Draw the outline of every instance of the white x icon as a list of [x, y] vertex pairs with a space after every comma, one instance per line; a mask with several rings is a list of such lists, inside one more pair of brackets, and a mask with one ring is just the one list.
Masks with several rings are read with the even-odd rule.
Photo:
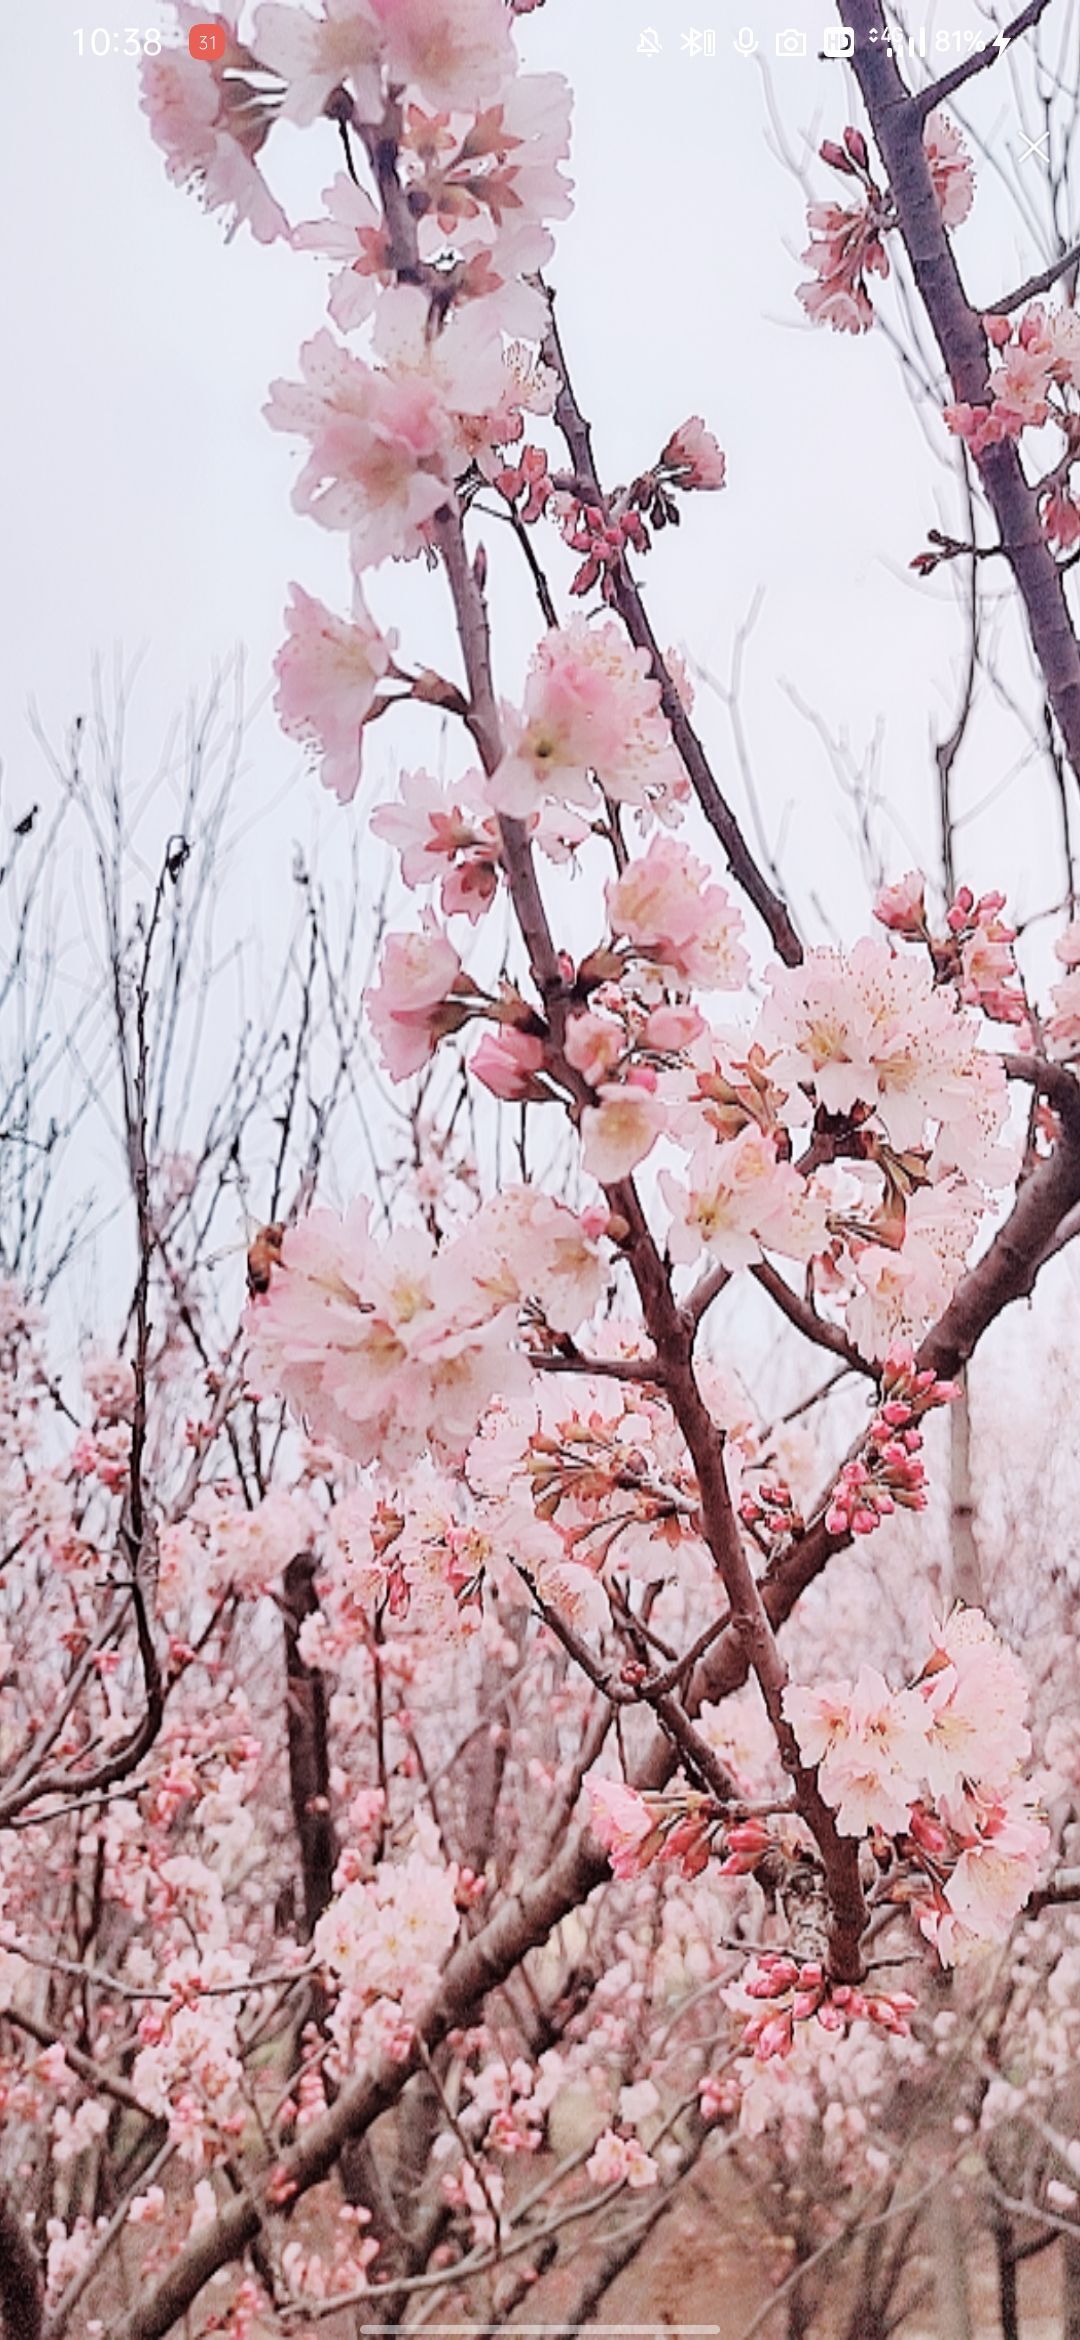
[[1035, 140], [1027, 139], [1018, 160], [1023, 160], [1048, 145], [1050, 132], [1046, 131]]

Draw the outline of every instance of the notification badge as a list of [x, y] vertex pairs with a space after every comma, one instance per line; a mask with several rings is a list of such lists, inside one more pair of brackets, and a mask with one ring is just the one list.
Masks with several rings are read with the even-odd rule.
[[188, 39], [189, 53], [194, 59], [211, 62], [218, 61], [224, 55], [228, 37], [226, 27], [217, 21], [194, 25], [189, 32]]

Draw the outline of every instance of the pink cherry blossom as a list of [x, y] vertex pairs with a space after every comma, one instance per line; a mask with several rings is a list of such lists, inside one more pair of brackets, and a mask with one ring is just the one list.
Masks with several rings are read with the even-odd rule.
[[513, 1392], [527, 1380], [524, 1362], [510, 1349], [517, 1311], [514, 1291], [484, 1292], [471, 1271], [468, 1255], [450, 1246], [436, 1254], [428, 1236], [403, 1229], [378, 1246], [370, 1240], [366, 1205], [354, 1205], [343, 1221], [323, 1209], [287, 1232], [268, 1295], [253, 1302], [248, 1318], [250, 1371], [255, 1384], [278, 1389], [314, 1433], [364, 1464], [379, 1456], [390, 1465], [412, 1460], [429, 1445], [437, 1456], [460, 1457], [496, 1391]]
[[945, 1965], [960, 1965], [984, 1945], [1005, 1942], [1019, 1912], [1040, 1879], [1050, 1839], [1049, 1828], [1033, 1807], [1031, 1797], [1023, 1782], [1011, 1782], [1002, 1792], [972, 1801], [958, 1815], [957, 1857], [946, 1883], [917, 1907], [920, 1929]]
[[650, 1012], [643, 1028], [643, 1038], [647, 1047], [662, 1054], [682, 1055], [703, 1035], [707, 1028], [701, 1012], [689, 1003], [665, 1003]]
[[825, 1200], [791, 1165], [778, 1157], [774, 1140], [751, 1123], [734, 1139], [705, 1145], [693, 1155], [685, 1179], [663, 1171], [660, 1188], [673, 1215], [668, 1244], [673, 1259], [691, 1265], [705, 1249], [719, 1264], [733, 1270], [756, 1262], [764, 1246], [804, 1260], [826, 1243]]
[[926, 1776], [934, 1795], [945, 1798], [958, 1792], [965, 1779], [1002, 1783], [1028, 1759], [1031, 1743], [1025, 1720], [1029, 1692], [1021, 1665], [978, 1609], [957, 1609], [939, 1630], [933, 1658], [924, 1675], [922, 1686], [927, 1716]]
[[533, 658], [520, 717], [508, 715], [508, 751], [489, 784], [489, 799], [499, 812], [526, 818], [550, 795], [576, 805], [591, 806], [595, 801], [593, 774], [616, 801], [642, 805], [686, 794], [685, 779], [660, 708], [660, 686], [648, 676], [648, 655], [629, 646], [620, 627], [610, 621], [594, 625], [579, 617], [566, 627], [549, 631]]
[[868, 1357], [884, 1357], [897, 1340], [921, 1332], [951, 1297], [972, 1247], [984, 1211], [981, 1194], [962, 1179], [942, 1180], [911, 1195], [906, 1207], [904, 1237], [900, 1247], [857, 1243], [852, 1246], [852, 1270], [857, 1290], [847, 1308], [847, 1324], [853, 1338]]
[[1044, 1821], [1030, 1810], [1022, 1796], [1002, 1803], [982, 1830], [979, 1841], [963, 1851], [944, 1892], [947, 1903], [968, 1933], [981, 1940], [1005, 1940], [1012, 1923], [1039, 1878], [1049, 1841], [1049, 1831]]
[[534, 395], [542, 408], [548, 402], [544, 380], [530, 382], [528, 369], [520, 371], [504, 348], [496, 319], [483, 300], [452, 310], [438, 333], [431, 330], [428, 296], [421, 288], [401, 284], [384, 294], [379, 302], [374, 337], [374, 350], [386, 369], [386, 377], [402, 395], [411, 388], [430, 396], [441, 412], [446, 467], [454, 478], [465, 472], [474, 461], [489, 470], [494, 468], [494, 450], [521, 429], [521, 410]]
[[274, 662], [279, 683], [274, 703], [286, 735], [314, 746], [321, 760], [321, 780], [344, 804], [353, 798], [360, 778], [362, 727], [376, 702], [376, 688], [390, 668], [397, 635], [383, 636], [356, 594], [352, 621], [340, 619], [295, 583], [286, 617], [287, 637]]
[[[819, 1762], [819, 1786], [837, 1814], [837, 1824], [843, 1833], [860, 1836], [872, 1825], [891, 1833], [904, 1828], [924, 1774], [926, 1739], [925, 1709], [916, 1692], [891, 1690], [875, 1667], [863, 1666], [844, 1704], [842, 1724], [830, 1733], [829, 1743]], [[799, 1736], [797, 1717], [800, 1711], [798, 1697], [786, 1691], [785, 1712]], [[809, 1741], [816, 1744], [817, 1733], [811, 1725]]]
[[[841, 176], [861, 182], [862, 200], [846, 208], [833, 203], [812, 203], [807, 211], [811, 242], [801, 258], [815, 271], [812, 280], [798, 288], [798, 297], [812, 319], [855, 334], [870, 330], [874, 315], [867, 280], [871, 275], [889, 276], [889, 263], [883, 236], [896, 222], [887, 197], [872, 176], [867, 143], [860, 132], [849, 126], [844, 132], [842, 145], [828, 139], [820, 149], [822, 159]], [[947, 226], [957, 226], [967, 215], [973, 200], [974, 180], [970, 157], [955, 126], [937, 108], [926, 119], [922, 135], [940, 215]]]
[[920, 940], [926, 932], [925, 883], [920, 873], [908, 872], [903, 878], [879, 889], [874, 901], [873, 915], [883, 926], [910, 939]]
[[801, 258], [814, 271], [811, 280], [797, 288], [798, 297], [811, 319], [854, 334], [868, 331], [873, 322], [873, 310], [866, 284], [867, 274], [889, 275], [889, 262], [881, 239], [880, 206], [874, 198], [863, 204], [846, 208], [827, 201], [810, 204], [807, 215], [811, 241]]
[[975, 185], [972, 161], [959, 130], [938, 107], [926, 116], [923, 128], [923, 141], [939, 211], [944, 225], [949, 228], [956, 227], [966, 219], [972, 208]]
[[770, 1057], [770, 1074], [777, 1081], [794, 1087], [807, 1083], [828, 1113], [845, 1113], [876, 1091], [870, 1015], [851, 977], [848, 960], [836, 951], [814, 950], [798, 970], [772, 968], [766, 972], [771, 995], [759, 1019], [755, 1035]]
[[183, 33], [202, 20], [223, 25], [228, 36], [223, 56], [210, 63], [190, 56], [186, 47], [145, 56], [140, 69], [142, 109], [148, 116], [152, 136], [165, 153], [168, 176], [177, 185], [195, 187], [209, 211], [225, 211], [228, 238], [246, 221], [257, 241], [267, 243], [289, 235], [288, 223], [254, 163], [272, 125], [275, 111], [244, 76], [255, 63], [250, 51], [237, 41], [231, 12], [208, 17], [193, 6], [178, 5], [177, 12]]
[[607, 1225], [607, 1210], [575, 1212], [536, 1186], [507, 1186], [483, 1207], [458, 1240], [457, 1254], [479, 1292], [489, 1291], [493, 1305], [503, 1304], [509, 1292], [517, 1302], [534, 1302], [554, 1330], [575, 1333], [599, 1305], [605, 1286], [605, 1264], [600, 1242]]
[[602, 1084], [599, 1090], [600, 1104], [587, 1107], [582, 1116], [582, 1167], [602, 1184], [613, 1184], [626, 1177], [644, 1160], [668, 1124], [669, 1110], [664, 1099], [649, 1088], [634, 1082]]
[[274, 382], [265, 412], [272, 427], [309, 438], [312, 452], [293, 489], [293, 504], [328, 528], [348, 530], [354, 567], [376, 566], [387, 558], [409, 557], [424, 543], [426, 525], [451, 495], [447, 419], [434, 382], [415, 373], [399, 381], [343, 350], [325, 328], [300, 350], [302, 383]]
[[1055, 411], [1057, 420], [1065, 427], [1060, 408], [1053, 409], [1049, 393], [1054, 385], [1080, 385], [1080, 334], [1072, 310], [1047, 311], [1042, 302], [1034, 302], [1017, 321], [995, 319], [984, 321], [995, 329], [991, 337], [1001, 356], [988, 381], [989, 404], [962, 403], [945, 409], [945, 420], [950, 428], [965, 439], [975, 454], [1005, 438], [1019, 439], [1025, 429], [1041, 427]]
[[403, 1860], [382, 1864], [372, 1881], [346, 1883], [319, 1920], [314, 1937], [316, 1953], [335, 1977], [362, 1998], [380, 1996], [395, 1999], [407, 2016], [414, 2016], [437, 1985], [440, 1967], [457, 1933], [460, 1921], [455, 1899], [456, 1870], [430, 1859], [424, 1849], [415, 1849]]
[[387, 236], [381, 217], [367, 193], [341, 171], [322, 195], [327, 215], [322, 219], [298, 224], [292, 232], [293, 249], [314, 251], [342, 264], [332, 278], [328, 306], [331, 317], [342, 332], [350, 332], [367, 321], [374, 311], [381, 291], [393, 283]]
[[794, 1731], [804, 1763], [817, 1767], [832, 1749], [841, 1745], [848, 1727], [851, 1693], [850, 1680], [838, 1680], [820, 1684], [814, 1689], [789, 1682], [783, 1693], [783, 1714]]
[[672, 484], [687, 490], [718, 490], [726, 484], [726, 458], [712, 433], [707, 430], [701, 417], [695, 416], [688, 419], [667, 441], [660, 457], [661, 466], [671, 475]]
[[993, 1175], [996, 1143], [1008, 1107], [1000, 1061], [976, 1045], [977, 1026], [935, 985], [931, 966], [866, 937], [847, 955], [831, 950], [812, 950], [802, 968], [768, 970], [769, 997], [754, 1033], [769, 1057], [771, 1078], [792, 1088], [806, 1084], [829, 1113], [849, 1113], [859, 1103], [874, 1110], [891, 1144], [902, 1150], [928, 1142], [934, 1124], [947, 1129], [953, 1160], [977, 1175], [981, 1164]]
[[1080, 541], [1080, 503], [1074, 490], [1059, 483], [1041, 492], [1039, 501], [1040, 519], [1044, 534], [1048, 542], [1063, 554], [1073, 552]]
[[401, 774], [397, 796], [374, 812], [370, 824], [373, 833], [394, 847], [401, 856], [401, 874], [406, 885], [413, 889], [439, 881], [441, 905], [446, 916], [461, 912], [476, 924], [493, 900], [497, 891], [500, 849], [496, 823], [482, 801], [483, 782], [479, 774], [469, 774], [451, 789], [442, 787], [424, 770]]
[[622, 1877], [638, 1874], [637, 1860], [640, 1847], [653, 1830], [654, 1820], [649, 1807], [636, 1792], [621, 1782], [603, 1778], [591, 1778], [588, 1783], [592, 1825], [609, 1856], [614, 1875]]
[[611, 1610], [603, 1584], [592, 1570], [570, 1559], [555, 1559], [537, 1574], [537, 1588], [543, 1600], [580, 1634], [600, 1635], [611, 1625]]
[[262, 0], [255, 12], [252, 46], [260, 62], [282, 77], [288, 91], [281, 111], [301, 128], [316, 120], [332, 92], [348, 81], [361, 120], [374, 123], [380, 118], [383, 103], [380, 71], [381, 37], [378, 22], [367, 0], [321, 0], [322, 14], [315, 18], [283, 0]]
[[511, 18], [502, 0], [439, 0], [435, 9], [429, 0], [369, 0], [383, 32], [387, 70], [391, 81], [413, 85], [425, 101], [437, 107], [475, 112], [498, 101], [513, 76], [516, 62], [511, 35]]
[[639, 954], [671, 968], [689, 983], [705, 989], [740, 989], [749, 971], [749, 957], [738, 939], [744, 929], [741, 915], [721, 885], [710, 883], [707, 867], [675, 840], [662, 834], [653, 838], [644, 857], [633, 861], [605, 891], [612, 932], [626, 936]]
[[470, 1059], [470, 1073], [496, 1096], [507, 1102], [520, 1102], [548, 1094], [536, 1078], [545, 1063], [546, 1048], [542, 1039], [508, 1025], [484, 1034]]
[[656, 2161], [646, 2153], [636, 2138], [623, 2138], [610, 2128], [602, 2134], [585, 2166], [587, 2173], [597, 2184], [606, 2186], [624, 2183], [634, 2190], [651, 2187], [658, 2182], [659, 2170]]
[[1070, 1055], [1080, 1046], [1080, 920], [1073, 920], [1054, 944], [1055, 955], [1067, 970], [1065, 977], [1051, 989], [1050, 1000], [1053, 1012], [1047, 1026], [1047, 1036], [1055, 1053]]
[[565, 1052], [568, 1062], [595, 1088], [599, 1089], [608, 1078], [624, 1052], [625, 1038], [622, 1028], [612, 1020], [589, 1010], [571, 1018], [567, 1026]]
[[979, 1006], [988, 1017], [1004, 1023], [1021, 1024], [1027, 1020], [1027, 1004], [1021, 989], [1013, 948], [1017, 931], [1000, 920], [1006, 897], [996, 892], [973, 901], [969, 889], [964, 889], [949, 913], [948, 922], [959, 937], [961, 957], [959, 995], [967, 1004]]
[[571, 93], [562, 75], [518, 74], [478, 118], [472, 111], [430, 114], [417, 104], [405, 105], [398, 167], [416, 225], [420, 257], [440, 266], [448, 309], [477, 301], [502, 332], [538, 343], [546, 329], [546, 302], [535, 278], [551, 257], [554, 244], [546, 222], [569, 213], [571, 192], [560, 168], [569, 153]]
[[462, 1019], [463, 1009], [448, 1004], [462, 970], [460, 958], [429, 912], [420, 930], [387, 936], [380, 961], [380, 980], [366, 995], [367, 1010], [389, 1073], [395, 1081], [408, 1078], [427, 1063], [442, 1032], [456, 1028]]

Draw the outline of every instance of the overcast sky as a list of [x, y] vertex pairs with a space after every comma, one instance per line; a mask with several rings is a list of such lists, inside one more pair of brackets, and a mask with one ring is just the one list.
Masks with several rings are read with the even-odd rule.
[[[883, 779], [913, 835], [924, 831], [929, 801], [928, 737], [954, 705], [956, 639], [948, 581], [916, 586], [905, 571], [948, 484], [931, 457], [883, 334], [858, 342], [804, 325], [794, 297], [803, 227], [801, 190], [772, 153], [764, 77], [794, 152], [849, 118], [845, 67], [815, 61], [824, 0], [641, 0], [551, 0], [519, 27], [526, 62], [564, 67], [574, 85], [576, 207], [553, 266], [569, 348], [608, 478], [629, 477], [687, 412], [701, 411], [729, 453], [730, 486], [722, 497], [699, 499], [649, 565], [649, 592], [664, 634], [722, 673], [757, 588], [766, 596], [746, 662], [745, 716], [773, 833], [788, 806], [787, 850], [802, 875], [811, 864], [838, 917], [847, 869], [836, 861], [841, 811], [821, 748], [783, 694], [786, 682], [859, 749], [883, 721]], [[53, 725], [84, 701], [91, 653], [146, 648], [139, 705], [158, 721], [239, 641], [247, 647], [253, 690], [265, 684], [292, 576], [345, 607], [345, 544], [290, 511], [296, 449], [259, 418], [269, 379], [294, 370], [298, 343], [322, 321], [323, 264], [222, 232], [168, 182], [137, 105], [135, 67], [121, 56], [75, 53], [91, 0], [50, 0], [4, 11], [3, 140], [7, 362], [4, 378], [6, 608], [0, 725], [10, 807], [35, 783], [24, 710], [30, 693]], [[1039, 259], [1032, 236], [985, 167], [980, 202], [958, 245], [975, 287], [987, 297]], [[292, 216], [310, 215], [339, 158], [331, 129], [274, 132], [267, 170]], [[370, 594], [379, 616], [434, 629], [441, 615], [413, 568], [381, 571]], [[972, 86], [1000, 158], [1017, 139], [1006, 77], [998, 72]], [[514, 687], [530, 621], [526, 603], [500, 640], [501, 681]], [[253, 793], [287, 778], [294, 765], [267, 728]], [[689, 54], [681, 46], [691, 7], [711, 15], [717, 54]], [[947, 0], [926, 21], [950, 30], [989, 25], [968, 0]], [[806, 61], [769, 55], [777, 29], [806, 30]], [[725, 722], [719, 706], [702, 714], [736, 794]], [[125, 0], [97, 0], [107, 29], [140, 12]], [[749, 21], [759, 57], [739, 58], [732, 37]], [[645, 24], [658, 33], [660, 56], [637, 53]], [[400, 732], [379, 753], [411, 752]]]
[[[963, 640], [950, 573], [919, 584], [907, 567], [932, 524], [964, 525], [945, 434], [917, 411], [884, 330], [855, 341], [806, 324], [795, 298], [806, 196], [776, 146], [811, 168], [815, 193], [843, 196], [812, 150], [859, 113], [845, 65], [815, 59], [828, 11], [820, 0], [552, 0], [518, 26], [525, 64], [565, 69], [576, 91], [573, 168], [577, 199], [552, 268], [568, 352], [608, 482], [631, 478], [689, 413], [701, 413], [728, 453], [729, 488], [688, 501], [681, 530], [660, 540], [645, 573], [659, 635], [723, 678], [754, 600], [761, 605], [745, 657], [741, 713], [765, 821], [811, 935], [854, 934], [866, 915], [852, 818], [811, 715], [862, 763], [875, 737], [889, 873], [935, 853], [933, 742], [953, 724]], [[167, 789], [147, 790], [167, 723], [219, 662], [243, 645], [252, 701], [265, 700], [290, 579], [348, 608], [346, 543], [291, 511], [297, 449], [260, 418], [270, 380], [295, 374], [298, 345], [324, 321], [325, 264], [235, 237], [169, 184], [137, 102], [136, 67], [120, 54], [91, 55], [89, 0], [6, 7], [0, 32], [4, 254], [4, 649], [0, 682], [1, 812], [15, 818], [46, 784], [26, 713], [31, 698], [54, 737], [87, 702], [92, 659], [142, 653], [130, 738], [148, 870], [175, 818]], [[255, 929], [270, 957], [289, 909], [291, 840], [314, 841], [331, 871], [357, 816], [323, 797], [265, 707], [253, 724], [236, 813], [246, 846], [228, 904], [234, 933]], [[1042, 909], [1061, 889], [1046, 773], [1017, 767], [1024, 740], [1008, 714], [988, 705], [957, 776], [961, 806], [990, 808], [961, 832], [960, 873], [983, 885], [1003, 879], [1021, 917]], [[1040, 264], [1041, 164], [1020, 159], [1022, 128], [1007, 65], [975, 80], [964, 98], [991, 152], [957, 250], [976, 297], [989, 301]], [[416, 660], [457, 668], [441, 583], [415, 563], [379, 570], [368, 599]], [[291, 219], [312, 217], [340, 159], [335, 134], [276, 129], [264, 162]], [[536, 634], [535, 612], [511, 545], [492, 542], [498, 685], [512, 696]], [[371, 795], [388, 794], [395, 768], [436, 754], [434, 718], [419, 712], [378, 726], [368, 756]], [[725, 708], [703, 690], [698, 714], [723, 786], [747, 813]], [[966, 29], [987, 38], [992, 20], [968, 0], [941, 0], [922, 20], [955, 44], [935, 64], [954, 60]], [[104, 31], [168, 21], [150, 0], [96, 0]], [[999, 666], [1009, 688], [1023, 688], [1026, 661], [1004, 597]], [[775, 35], [805, 32], [807, 58], [775, 56]], [[1076, 32], [1075, 0], [1054, 0], [1048, 22]], [[715, 32], [715, 54], [686, 50], [687, 30]], [[879, 298], [884, 319], [900, 322], [893, 284]], [[733, 45], [745, 24], [757, 47], [747, 59]], [[638, 46], [648, 26], [660, 53]]]

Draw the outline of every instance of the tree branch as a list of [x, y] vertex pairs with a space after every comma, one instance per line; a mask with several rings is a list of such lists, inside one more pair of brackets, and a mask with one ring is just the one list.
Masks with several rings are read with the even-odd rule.
[[1037, 25], [1049, 4], [1049, 0], [1028, 0], [1028, 4], [1003, 30], [1001, 43], [996, 39], [977, 50], [940, 78], [919, 92], [915, 100], [920, 116], [924, 118], [959, 87], [1000, 60], [1006, 45]]
[[37, 2261], [26, 2229], [6, 2189], [0, 2187], [0, 2334], [3, 2340], [41, 2340], [43, 2325], [43, 2288]]
[[[670, 674], [650, 624], [639, 589], [624, 556], [614, 571], [614, 603], [635, 647], [647, 650], [672, 736], [703, 811], [723, 849], [732, 876], [762, 917], [781, 960], [788, 966], [801, 963], [804, 951], [786, 906], [763, 875], [722, 792]], [[592, 449], [590, 428], [577, 404], [555, 318], [553, 297], [546, 287], [551, 321], [543, 346], [544, 361], [553, 368], [561, 384], [554, 411], [581, 485], [602, 512], [608, 508]]]
[[[908, 90], [887, 40], [881, 0], [839, 0], [840, 18], [855, 34], [854, 68], [887, 175], [899, 229], [920, 296], [958, 401], [979, 405], [987, 402], [988, 354], [984, 325], [968, 301], [939, 211], [922, 138], [922, 122], [932, 106], [991, 59], [985, 52], [961, 65], [917, 98]], [[1026, 613], [1031, 641], [1071, 766], [1080, 781], [1080, 648], [1070, 619], [1061, 573], [1041, 530], [1035, 494], [1025, 479], [1016, 445], [1004, 441], [987, 448], [974, 460]], [[1033, 0], [1011, 27], [1014, 36], [1038, 20], [1048, 0]]]
[[1037, 297], [1049, 289], [1071, 268], [1080, 264], [1080, 241], [1077, 241], [1045, 269], [1029, 278], [1011, 293], [992, 303], [984, 314], [1006, 316], [1029, 300]]
[[786, 1317], [808, 1340], [840, 1357], [853, 1369], [873, 1380], [877, 1378], [876, 1366], [865, 1358], [843, 1330], [824, 1319], [788, 1285], [785, 1279], [767, 1261], [762, 1260], [751, 1268], [752, 1275]]

